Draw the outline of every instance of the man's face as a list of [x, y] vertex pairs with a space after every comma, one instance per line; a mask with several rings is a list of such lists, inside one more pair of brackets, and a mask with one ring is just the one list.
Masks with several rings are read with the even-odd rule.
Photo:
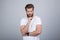
[[32, 9], [34, 8], [27, 8], [26, 13], [28, 18], [29, 17], [33, 17], [34, 10]]

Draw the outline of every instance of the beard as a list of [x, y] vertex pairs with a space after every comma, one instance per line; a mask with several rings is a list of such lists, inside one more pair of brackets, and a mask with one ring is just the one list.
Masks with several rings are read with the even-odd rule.
[[28, 19], [29, 17], [33, 17], [33, 14], [27, 14]]

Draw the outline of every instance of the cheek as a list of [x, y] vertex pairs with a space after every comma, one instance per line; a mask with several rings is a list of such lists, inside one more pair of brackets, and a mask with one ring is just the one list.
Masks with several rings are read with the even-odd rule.
[[29, 14], [29, 12], [26, 12], [26, 14]]
[[28, 14], [33, 14], [33, 11], [29, 12], [25, 12]]

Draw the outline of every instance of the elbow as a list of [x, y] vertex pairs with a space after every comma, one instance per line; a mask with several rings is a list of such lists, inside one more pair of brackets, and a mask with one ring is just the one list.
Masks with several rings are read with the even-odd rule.
[[21, 31], [21, 35], [24, 36], [26, 33], [23, 31]]
[[26, 34], [27, 33], [22, 33], [22, 36], [25, 36]]
[[38, 36], [40, 33], [41, 32], [37, 32]]
[[41, 32], [37, 32], [38, 35], [42, 33]]

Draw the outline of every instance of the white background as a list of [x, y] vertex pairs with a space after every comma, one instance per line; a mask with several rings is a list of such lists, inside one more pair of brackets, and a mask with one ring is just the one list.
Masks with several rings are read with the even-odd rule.
[[22, 37], [20, 31], [20, 22], [21, 18], [26, 16], [25, 13], [26, 15], [25, 10], [25, 5], [29, 3], [30, 3], [34, 4], [35, 8], [35, 12], [34, 10], [35, 15], [39, 15], [37, 16], [41, 17], [43, 27], [42, 32], [40, 38], [42, 40], [59, 40], [60, 38], [60, 0], [0, 0], [0, 40], [22, 40]]

